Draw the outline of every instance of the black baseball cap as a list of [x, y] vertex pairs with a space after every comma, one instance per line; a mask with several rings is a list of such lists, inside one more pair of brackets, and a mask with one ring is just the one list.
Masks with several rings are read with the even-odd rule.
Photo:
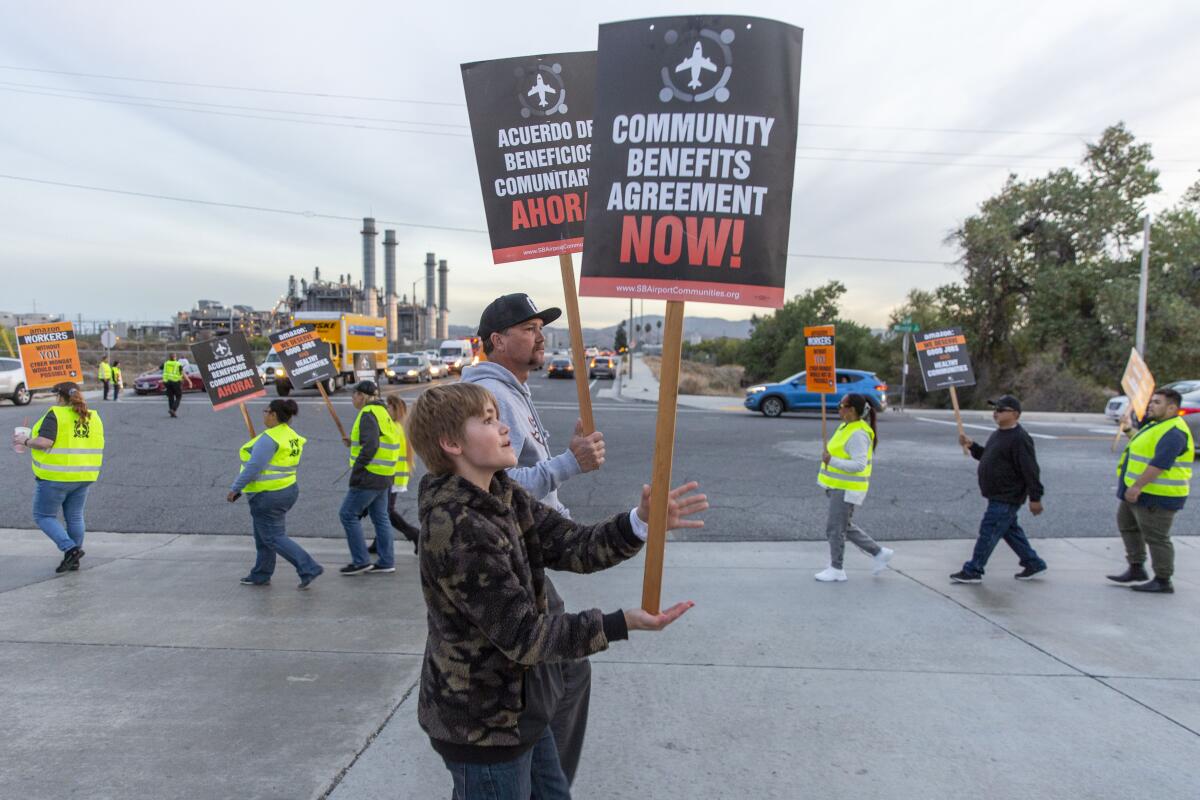
[[989, 405], [993, 406], [998, 410], [1013, 410], [1020, 414], [1022, 410], [1020, 402], [1014, 395], [1006, 394], [995, 399], [991, 399], [987, 401]]
[[355, 391], [368, 396], [374, 396], [378, 394], [378, 386], [374, 381], [368, 380], [363, 380], [354, 385], [354, 391]]
[[563, 314], [559, 308], [548, 308], [539, 312], [535, 303], [526, 293], [515, 293], [502, 296], [494, 300], [486, 307], [481, 316], [477, 335], [485, 341], [489, 339], [491, 334], [503, 331], [510, 327], [535, 318], [540, 319], [545, 324], [551, 324]]

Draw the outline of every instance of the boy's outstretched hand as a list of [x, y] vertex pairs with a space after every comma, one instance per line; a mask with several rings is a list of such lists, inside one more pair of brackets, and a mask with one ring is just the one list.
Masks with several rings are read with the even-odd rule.
[[660, 631], [683, 615], [686, 611], [694, 606], [694, 602], [686, 601], [677, 604], [657, 614], [652, 614], [640, 608], [628, 609], [623, 612], [628, 630]]
[[[668, 496], [668, 509], [667, 530], [704, 527], [703, 520], [684, 519], [708, 509], [707, 497], [703, 494], [689, 494], [698, 488], [698, 482], [692, 481], [673, 489]], [[641, 500], [637, 510], [637, 515], [642, 522], [649, 523], [651, 489], [650, 485], [643, 485]]]

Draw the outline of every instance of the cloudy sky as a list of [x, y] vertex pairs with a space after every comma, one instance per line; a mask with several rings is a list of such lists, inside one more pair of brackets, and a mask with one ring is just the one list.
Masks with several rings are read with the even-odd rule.
[[[933, 287], [955, 277], [944, 236], [1012, 173], [1029, 176], [1078, 161], [1088, 138], [1121, 119], [1152, 145], [1163, 174], [1160, 205], [1172, 203], [1198, 177], [1200, 126], [1200, 4], [1190, 2], [1017, 2], [753, 2], [719, 5], [644, 0], [581, 4], [314, 2], [0, 0], [0, 311], [46, 310], [89, 319], [163, 319], [203, 298], [270, 308], [285, 290], [287, 275], [361, 273], [360, 217], [373, 216], [398, 231], [398, 284], [408, 293], [428, 250], [449, 261], [451, 323], [472, 323], [489, 299], [507, 291], [528, 290], [545, 306], [561, 302], [556, 259], [492, 266], [458, 65], [463, 62], [536, 53], [594, 49], [598, 23], [663, 14], [727, 11], [776, 19], [805, 28], [798, 150], [789, 249], [788, 294], [837, 278], [847, 284], [849, 315], [877, 326], [911, 287]], [[607, 325], [623, 316], [626, 301], [582, 299], [584, 324]], [[689, 303], [688, 314], [744, 319], [751, 309]]]

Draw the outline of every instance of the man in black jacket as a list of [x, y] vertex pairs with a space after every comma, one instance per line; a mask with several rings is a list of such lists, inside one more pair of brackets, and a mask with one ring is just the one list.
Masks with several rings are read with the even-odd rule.
[[971, 455], [979, 461], [978, 478], [981, 493], [989, 502], [982, 522], [972, 558], [964, 564], [962, 570], [949, 576], [953, 583], [981, 583], [987, 561], [1000, 539], [1004, 540], [1019, 557], [1022, 571], [1013, 576], [1019, 580], [1027, 580], [1045, 571], [1048, 567], [1032, 547], [1017, 519], [1018, 511], [1028, 497], [1030, 512], [1036, 516], [1044, 511], [1041, 500], [1044, 492], [1032, 437], [1019, 424], [1021, 409], [1020, 401], [1011, 394], [987, 402], [994, 407], [993, 415], [998, 428], [989, 438], [985, 446], [980, 446], [964, 434], [960, 435], [960, 445], [970, 448]]

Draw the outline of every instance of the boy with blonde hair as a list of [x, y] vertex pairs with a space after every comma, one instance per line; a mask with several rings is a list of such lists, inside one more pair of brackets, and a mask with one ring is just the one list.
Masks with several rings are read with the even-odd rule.
[[[428, 632], [418, 706], [418, 720], [452, 775], [455, 799], [486, 797], [501, 800], [528, 800], [534, 783], [530, 769], [535, 749], [548, 761], [556, 758], [546, 699], [525, 691], [528, 671], [558, 660], [581, 658], [606, 649], [610, 642], [628, 638], [628, 630], [662, 630], [694, 605], [681, 602], [656, 615], [640, 609], [554, 614], [548, 613], [544, 572], [546, 568], [582, 573], [604, 570], [637, 554], [646, 538], [650, 490], [644, 485], [639, 506], [596, 525], [580, 525], [538, 502], [504, 473], [517, 462], [492, 394], [476, 384], [462, 383], [431, 388], [420, 396], [408, 417], [409, 441], [428, 469], [419, 490], [421, 582], [428, 613]], [[671, 491], [667, 528], [700, 528], [704, 522], [687, 518], [708, 508], [694, 481]], [[567, 798], [565, 781], [554, 782], [554, 796]], [[541, 784], [538, 796], [546, 795], [547, 784]]]

